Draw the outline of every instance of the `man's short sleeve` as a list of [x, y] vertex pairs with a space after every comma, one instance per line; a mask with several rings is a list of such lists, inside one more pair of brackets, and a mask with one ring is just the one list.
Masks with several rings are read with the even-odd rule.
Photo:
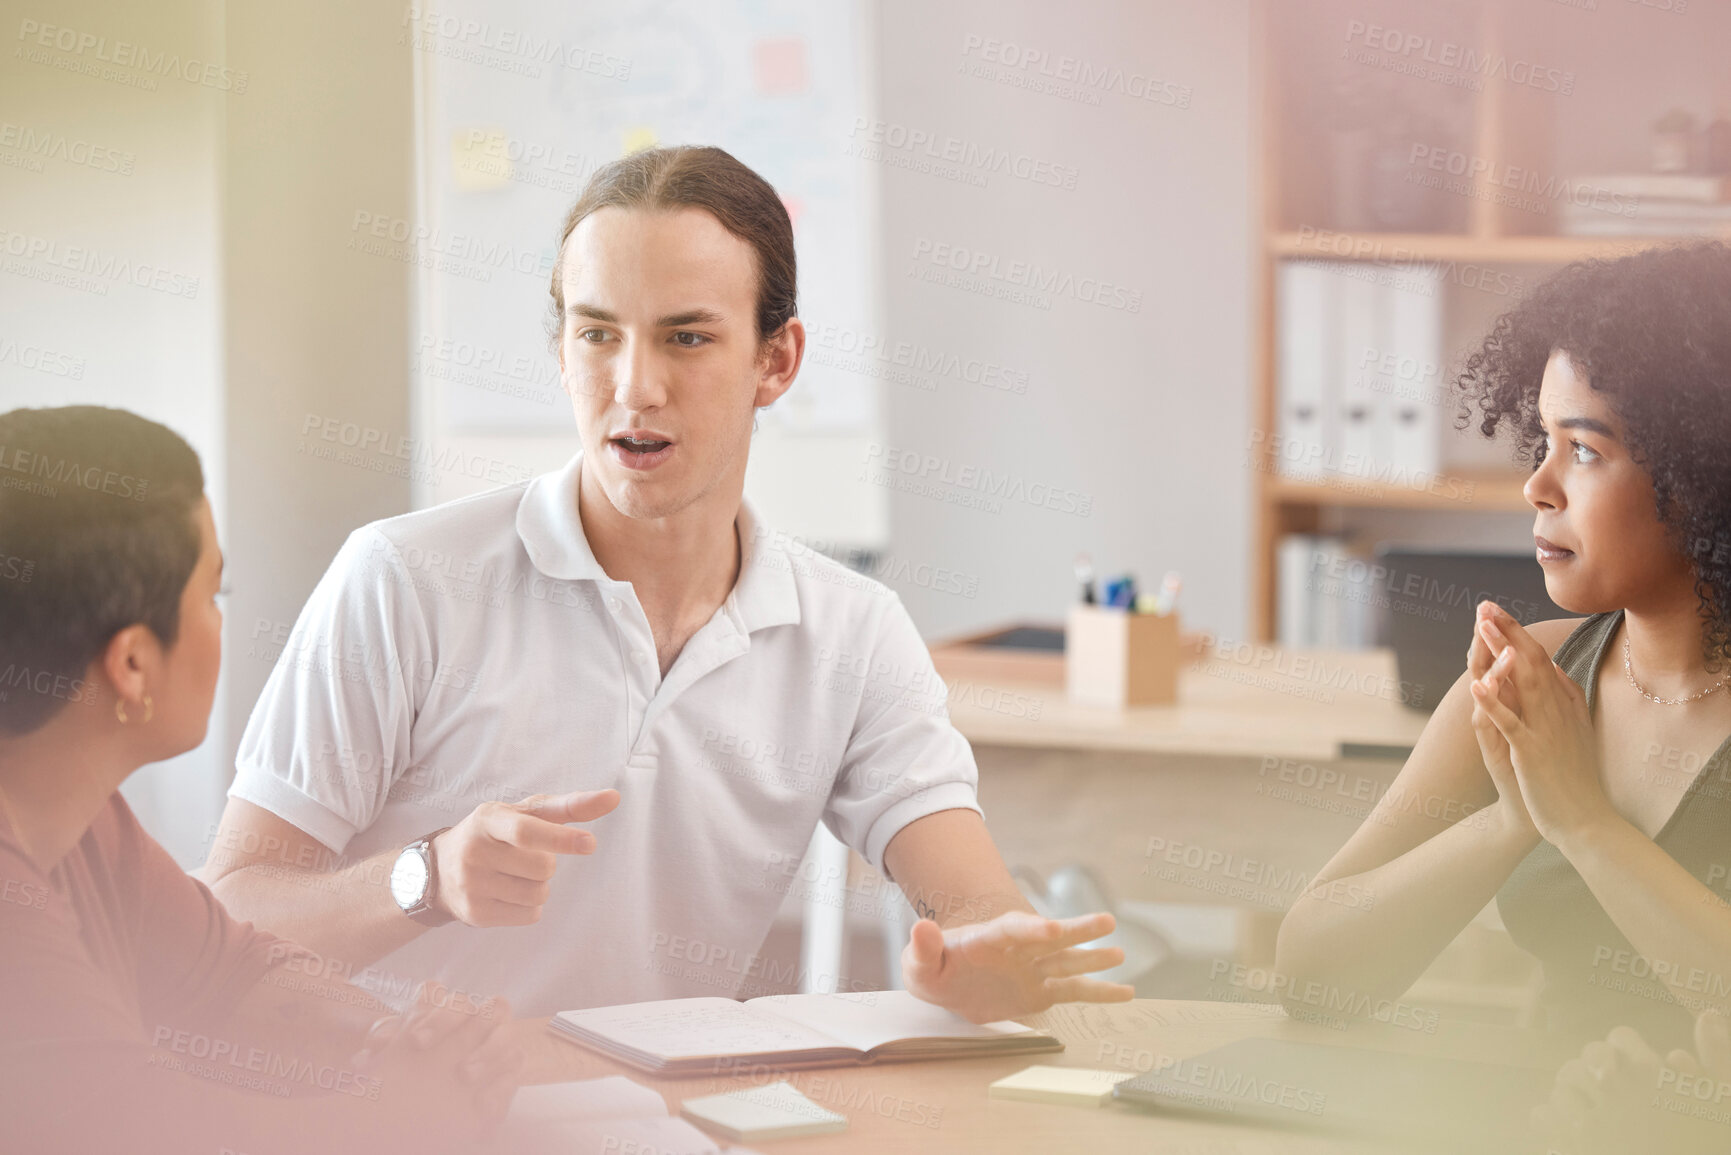
[[890, 595], [878, 620], [871, 660], [862, 676], [860, 709], [824, 814], [824, 821], [837, 838], [858, 851], [876, 869], [883, 870], [883, 851], [898, 832], [913, 821], [939, 811], [962, 808], [980, 811], [976, 796], [977, 770], [970, 745], [949, 721], [946, 688], [933, 665], [930, 654], [899, 598]]
[[395, 777], [409, 765], [415, 705], [409, 676], [431, 645], [409, 575], [391, 541], [375, 526], [366, 526], [352, 533], [314, 590], [275, 659], [274, 669], [251, 715], [237, 754], [237, 774], [228, 795], [263, 807], [339, 853], [357, 832], [370, 826], [382, 810]]

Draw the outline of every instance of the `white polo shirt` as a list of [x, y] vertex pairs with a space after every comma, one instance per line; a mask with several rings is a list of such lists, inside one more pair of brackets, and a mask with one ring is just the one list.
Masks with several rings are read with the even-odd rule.
[[622, 798], [615, 812], [592, 823], [598, 852], [562, 860], [540, 923], [526, 928], [438, 927], [354, 979], [396, 995], [407, 981], [434, 976], [466, 992], [506, 995], [520, 1014], [674, 997], [762, 993], [790, 975], [760, 955], [764, 940], [818, 821], [880, 869], [885, 846], [909, 822], [944, 809], [977, 808], [973, 753], [948, 720], [945, 688], [899, 598], [882, 586], [759, 526], [741, 507], [742, 570], [731, 595], [661, 677], [649, 624], [630, 584], [608, 578], [590, 550], [576, 510], [581, 457], [533, 481], [367, 525], [351, 535], [307, 602], [250, 717], [230, 793], [290, 821], [348, 860], [358, 860], [456, 823], [484, 800], [515, 801], [531, 794], [618, 788]]

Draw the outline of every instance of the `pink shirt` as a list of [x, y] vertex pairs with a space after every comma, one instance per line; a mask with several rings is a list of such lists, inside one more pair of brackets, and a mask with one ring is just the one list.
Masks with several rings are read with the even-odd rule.
[[42, 871], [22, 852], [7, 822], [0, 821], [0, 1151], [188, 1151], [187, 1144], [218, 1143], [230, 1130], [238, 1097], [218, 1091], [216, 1083], [171, 1072], [174, 1057], [173, 1032], [220, 1041], [224, 1020], [288, 947], [280, 940], [233, 919], [204, 885], [186, 874], [140, 824], [117, 792], [74, 848], [50, 870]]

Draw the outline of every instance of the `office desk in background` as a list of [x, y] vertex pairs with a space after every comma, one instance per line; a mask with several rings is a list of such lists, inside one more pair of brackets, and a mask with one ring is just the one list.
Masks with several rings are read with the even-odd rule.
[[[934, 659], [950, 688], [950, 718], [973, 745], [980, 770], [979, 796], [994, 837], [1008, 862], [1046, 874], [1070, 861], [1085, 864], [1105, 883], [1113, 900], [1224, 905], [1241, 912], [1239, 959], [1266, 964], [1280, 916], [1310, 877], [1340, 848], [1392, 782], [1429, 716], [1402, 706], [1392, 651], [1286, 653], [1270, 647], [1208, 648], [1195, 644], [1180, 677], [1176, 704], [1111, 710], [1073, 705], [1064, 697], [1061, 656], [1043, 662], [1017, 655], [1005, 664], [948, 646], [933, 647]], [[996, 668], [1020, 674], [1019, 680], [981, 679]]]
[[949, 1152], [985, 1155], [1234, 1151], [1262, 1155], [1389, 1152], [1389, 1143], [1250, 1127], [1229, 1122], [1143, 1112], [1116, 1103], [1090, 1108], [991, 1099], [988, 1084], [1034, 1063], [1141, 1071], [1161, 1061], [1186, 1059], [1242, 1038], [1265, 1037], [1493, 1062], [1550, 1071], [1569, 1057], [1535, 1034], [1504, 1027], [1444, 1022], [1433, 1035], [1376, 1023], [1344, 1031], [1293, 1020], [1276, 1007], [1228, 1003], [1139, 1000], [1112, 1006], [1065, 1005], [1025, 1020], [1060, 1037], [1067, 1049], [1054, 1055], [902, 1063], [795, 1071], [749, 1070], [738, 1077], [655, 1079], [558, 1037], [541, 1020], [513, 1023], [527, 1055], [529, 1082], [550, 1082], [624, 1074], [660, 1092], [674, 1115], [684, 1099], [785, 1079], [821, 1106], [843, 1113], [850, 1120], [845, 1133], [764, 1143], [762, 1149], [784, 1155], [828, 1155]]
[[1175, 704], [1108, 709], [1074, 705], [1065, 698], [1061, 654], [992, 653], [969, 645], [943, 644], [932, 647], [934, 661], [949, 687], [951, 720], [972, 743], [1025, 748], [1285, 758], [1318, 762], [1357, 757], [1405, 758], [1429, 716], [1403, 706], [1393, 651], [1284, 651], [1271, 646], [1209, 647], [1191, 634]]

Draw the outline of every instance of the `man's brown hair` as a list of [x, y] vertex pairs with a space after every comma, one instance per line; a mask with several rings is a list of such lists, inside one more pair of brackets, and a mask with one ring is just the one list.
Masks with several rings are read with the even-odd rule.
[[756, 333], [764, 341], [780, 332], [787, 321], [796, 315], [796, 260], [791, 221], [782, 201], [768, 182], [723, 149], [705, 146], [681, 146], [643, 150], [627, 155], [595, 171], [564, 221], [550, 287], [552, 302], [551, 335], [556, 344], [562, 331], [565, 306], [562, 279], [565, 246], [574, 229], [590, 214], [604, 207], [668, 210], [690, 207], [708, 211], [731, 233], [751, 246], [756, 256], [757, 292]]

